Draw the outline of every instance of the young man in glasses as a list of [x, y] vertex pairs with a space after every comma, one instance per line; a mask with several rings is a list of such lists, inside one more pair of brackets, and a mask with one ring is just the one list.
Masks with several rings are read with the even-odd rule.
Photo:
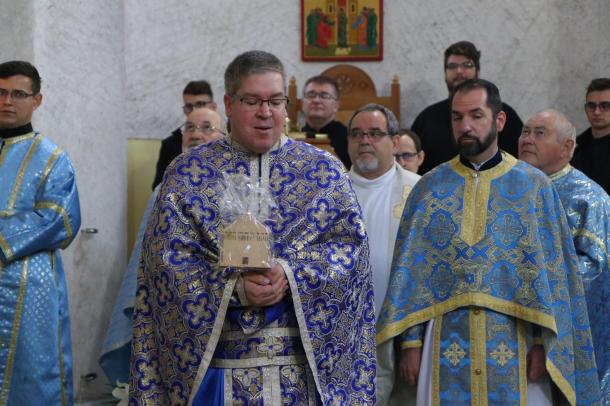
[[327, 134], [330, 140], [331, 145], [339, 158], [348, 170], [352, 166], [347, 149], [347, 127], [334, 118], [339, 108], [339, 102], [340, 94], [338, 84], [335, 79], [322, 75], [318, 75], [310, 78], [306, 81], [303, 90], [302, 110], [305, 118], [305, 124], [301, 131], [306, 133], [308, 137], [312, 138], [317, 134]]
[[[131, 404], [185, 404], [202, 405], [241, 404], [317, 404], [374, 405], [376, 364], [373, 296], [366, 233], [360, 209], [348, 178], [339, 161], [311, 145], [288, 138], [283, 132], [287, 114], [286, 75], [280, 59], [265, 51], [248, 51], [236, 57], [225, 70], [225, 109], [231, 128], [229, 137], [179, 155], [169, 167], [143, 240], [134, 316], [130, 394]], [[223, 214], [228, 205], [224, 196], [225, 174], [244, 174], [272, 195], [275, 204], [268, 225], [272, 249], [269, 268], [257, 269], [219, 266], [223, 230], [234, 224]], [[249, 263], [248, 251], [238, 255], [243, 263]]]
[[[195, 109], [205, 107], [216, 111], [216, 104], [213, 100], [213, 93], [210, 84], [204, 80], [198, 81], [191, 81], [184, 87], [182, 98], [184, 103], [182, 109], [185, 117]], [[182, 135], [181, 128], [176, 128], [171, 135], [162, 141], [158, 160], [156, 166], [156, 171], [152, 187], [154, 189], [162, 180], [166, 169], [173, 159], [182, 152]]]
[[[411, 128], [414, 132], [418, 134], [422, 142], [422, 148], [426, 153], [426, 159], [420, 168], [420, 173], [424, 174], [440, 164], [449, 160], [458, 154], [458, 149], [452, 136], [450, 103], [448, 98], [425, 108], [416, 118]], [[481, 52], [469, 41], [460, 41], [449, 46], [444, 52], [444, 74], [449, 96], [457, 85], [469, 79], [478, 78], [480, 71], [480, 60]], [[501, 149], [516, 157], [517, 152], [517, 144], [523, 123], [515, 111], [508, 105], [504, 103], [502, 108], [507, 118], [505, 127], [499, 134], [498, 142]]]
[[586, 115], [591, 127], [578, 136], [577, 141], [577, 145], [572, 162], [574, 166], [603, 187], [606, 192], [610, 194], [610, 78], [600, 78], [592, 80], [587, 89], [585, 108]]
[[[355, 192], [363, 212], [364, 220], [369, 238], [371, 273], [372, 271], [376, 316], [378, 316], [388, 287], [390, 269], [397, 231], [404, 205], [410, 191], [420, 177], [416, 174], [402, 168], [394, 158], [398, 148], [398, 122], [392, 111], [378, 104], [368, 104], [354, 112], [349, 122], [348, 149], [352, 164], [349, 174]], [[378, 371], [376, 384], [378, 405], [408, 405], [415, 404], [415, 394], [407, 391], [405, 385], [395, 385], [396, 361], [394, 343], [390, 340], [377, 348]]]
[[408, 129], [400, 129], [398, 133], [398, 150], [395, 156], [396, 160], [403, 168], [412, 172], [417, 173], [425, 158], [425, 154], [422, 148], [420, 139], [415, 132]]
[[33, 130], [31, 122], [34, 111], [40, 106], [43, 98], [40, 92], [41, 79], [36, 68], [26, 61], [11, 61], [0, 64], [0, 314], [0, 384], [3, 388], [0, 394], [0, 404], [19, 405], [41, 404], [56, 405], [73, 403], [72, 360], [68, 296], [60, 250], [67, 247], [77, 234], [80, 226], [80, 210], [74, 169], [67, 154], [45, 136]]

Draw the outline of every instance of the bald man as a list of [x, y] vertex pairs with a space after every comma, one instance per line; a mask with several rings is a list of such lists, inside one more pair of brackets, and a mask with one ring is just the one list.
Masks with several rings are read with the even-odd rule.
[[[112, 383], [121, 382], [128, 382], [129, 376], [129, 363], [131, 351], [132, 325], [132, 316], [136, 286], [137, 265], [140, 257], [142, 240], [152, 208], [161, 185], [157, 185], [154, 190], [149, 200], [139, 228], [136, 240], [114, 309], [113, 313], [99, 360], [100, 365]], [[181, 126], [182, 138], [182, 151], [185, 152], [200, 145], [210, 143], [226, 136], [226, 128], [223, 118], [215, 111], [208, 108], [198, 108], [193, 110], [187, 115], [185, 123]]]
[[558, 193], [568, 220], [579, 261], [579, 272], [583, 281], [587, 303], [603, 399], [610, 401], [610, 328], [609, 326], [610, 302], [602, 298], [610, 298], [610, 269], [608, 253], [610, 252], [610, 198], [602, 187], [569, 164], [576, 145], [576, 130], [570, 121], [562, 114], [555, 110], [547, 110], [536, 114], [526, 122], [518, 142], [519, 158], [541, 170], [550, 177]]

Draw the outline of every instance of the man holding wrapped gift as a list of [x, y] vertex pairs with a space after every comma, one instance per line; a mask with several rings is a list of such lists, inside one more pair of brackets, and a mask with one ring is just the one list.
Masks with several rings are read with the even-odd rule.
[[[133, 403], [219, 405], [237, 402], [244, 404], [370, 404], [374, 402], [376, 365], [375, 358], [373, 294], [368, 261], [368, 247], [360, 210], [341, 163], [330, 155], [304, 143], [288, 139], [282, 132], [286, 115], [285, 74], [281, 62], [273, 55], [260, 51], [249, 51], [232, 60], [225, 73], [225, 108], [232, 130], [230, 136], [207, 147], [183, 154], [171, 164], [155, 205], [143, 243], [134, 316], [134, 335], [132, 351], [130, 396]], [[271, 234], [273, 260], [271, 268], [263, 271], [218, 266], [222, 233], [227, 227], [220, 212], [225, 204], [226, 174], [243, 174], [269, 190], [275, 202], [271, 221], [264, 222]]]

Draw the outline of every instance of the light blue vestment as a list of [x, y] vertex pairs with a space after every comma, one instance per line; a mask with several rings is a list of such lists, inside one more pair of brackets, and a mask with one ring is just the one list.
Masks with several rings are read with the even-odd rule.
[[379, 319], [378, 343], [400, 335], [405, 347], [421, 347], [425, 322], [434, 318], [432, 368], [432, 396], [434, 405], [522, 405], [527, 397], [526, 356], [530, 343], [543, 344], [546, 354], [546, 367], [551, 379], [572, 405], [599, 405], [599, 391], [585, 299], [572, 239], [559, 198], [546, 176], [536, 169], [504, 153], [501, 162], [491, 169], [476, 171], [462, 164], [458, 158], [441, 165], [421, 178], [409, 196], [398, 233], [388, 292]]
[[68, 156], [46, 137], [34, 132], [0, 141], [0, 386], [0, 405], [49, 405], [72, 404], [72, 361], [67, 291], [59, 250], [68, 246], [80, 228], [80, 211], [74, 171]]
[[610, 198], [604, 189], [581, 172], [568, 164], [564, 169], [550, 176], [565, 210], [579, 260], [579, 271], [583, 281], [588, 308], [596, 360], [603, 399], [610, 405], [610, 238]]

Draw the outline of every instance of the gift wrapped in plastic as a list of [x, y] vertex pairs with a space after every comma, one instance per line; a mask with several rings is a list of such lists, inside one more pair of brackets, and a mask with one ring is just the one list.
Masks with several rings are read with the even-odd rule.
[[244, 174], [225, 174], [223, 179], [224, 187], [220, 212], [224, 227], [221, 235], [220, 248], [220, 257], [219, 266], [224, 267], [229, 267], [253, 269], [267, 269], [271, 267], [273, 256], [271, 250], [272, 245], [270, 228], [264, 223], [269, 223], [275, 206], [274, 200], [269, 189]]

